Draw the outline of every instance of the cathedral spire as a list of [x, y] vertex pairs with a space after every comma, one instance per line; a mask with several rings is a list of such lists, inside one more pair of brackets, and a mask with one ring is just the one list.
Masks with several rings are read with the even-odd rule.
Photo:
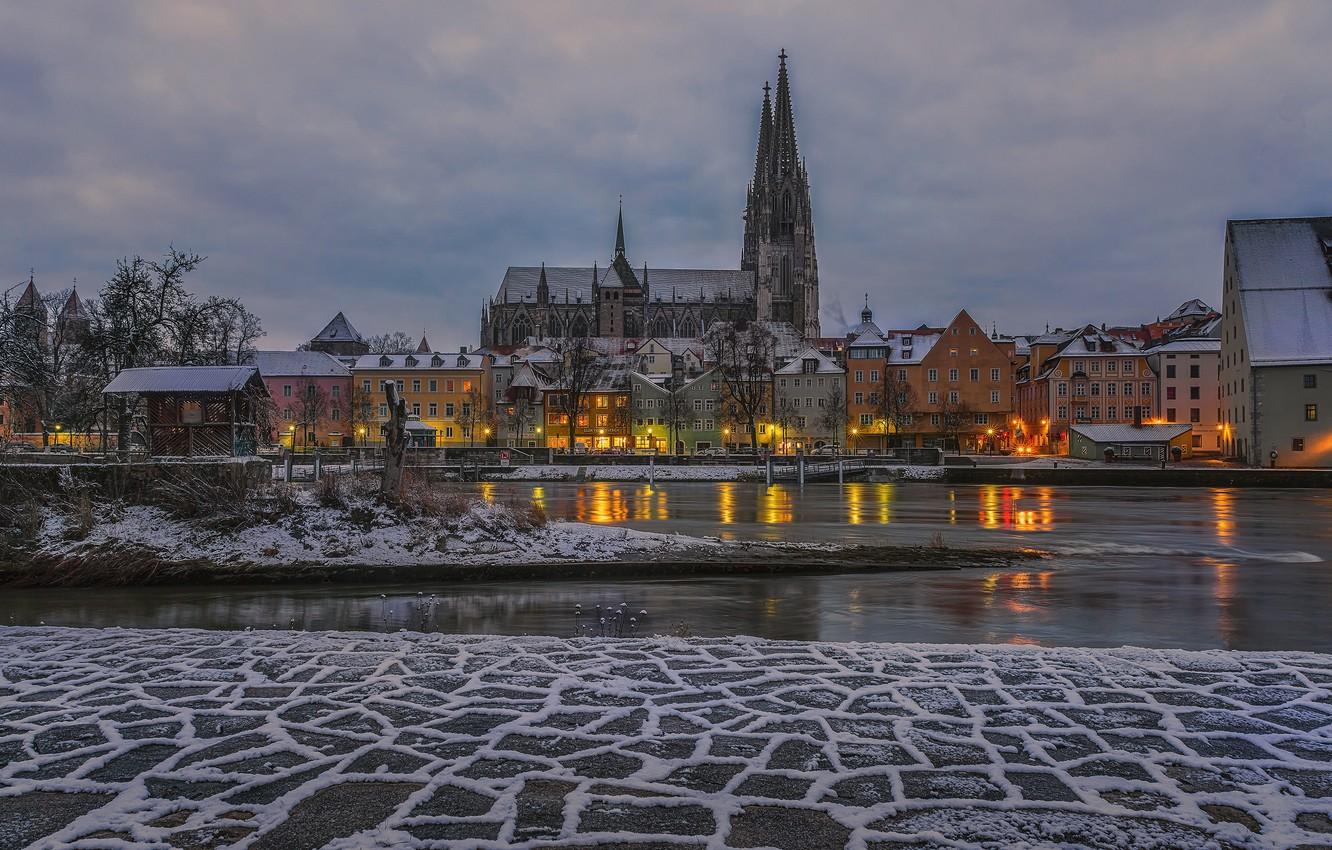
[[763, 88], [764, 94], [761, 115], [753, 184], [757, 186], [763, 181], [768, 170], [768, 157], [772, 134], [772, 116], [770, 96], [771, 87], [766, 80]]
[[771, 144], [768, 167], [771, 173], [778, 175], [791, 174], [799, 168], [799, 160], [796, 142], [790, 88], [786, 62], [787, 55], [783, 49], [779, 54], [779, 69], [773, 120]]
[[549, 292], [545, 265], [543, 260], [541, 267], [539, 279], [536, 293], [537, 303], [544, 305], [549, 302]]
[[617, 232], [615, 250], [615, 257], [624, 257], [626, 253], [623, 219], [622, 198], [621, 194], [620, 199], [617, 226]]

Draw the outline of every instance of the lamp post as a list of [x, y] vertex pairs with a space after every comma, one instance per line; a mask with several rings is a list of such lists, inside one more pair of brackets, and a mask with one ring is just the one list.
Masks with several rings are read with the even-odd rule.
[[852, 452], [855, 455], [857, 448], [858, 428], [852, 428], [851, 432], [852, 438], [852, 442], [851, 446]]
[[364, 447], [365, 445], [366, 429], [364, 425], [357, 426], [357, 434], [360, 440], [361, 446]]
[[58, 448], [59, 446], [59, 439], [60, 433], [62, 429], [62, 424], [58, 423], [53, 423], [52, 428], [55, 433], [55, 447]]
[[987, 441], [987, 454], [993, 454], [994, 446], [994, 428], [988, 428], [986, 432], [988, 438]]

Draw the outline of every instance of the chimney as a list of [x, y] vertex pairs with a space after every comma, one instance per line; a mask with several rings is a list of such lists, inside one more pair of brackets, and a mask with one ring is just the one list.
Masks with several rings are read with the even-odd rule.
[[1142, 414], [1142, 407], [1139, 405], [1134, 405], [1134, 418], [1133, 427], [1139, 429], [1143, 427]]
[[467, 345], [464, 345], [460, 346], [460, 354], [464, 354], [464, 355], [468, 353], [468, 347]]

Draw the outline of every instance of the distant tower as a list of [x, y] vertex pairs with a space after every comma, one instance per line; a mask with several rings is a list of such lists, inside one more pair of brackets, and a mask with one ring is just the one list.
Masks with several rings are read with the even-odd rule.
[[741, 269], [756, 271], [757, 318], [789, 322], [806, 337], [820, 337], [818, 278], [812, 210], [807, 173], [798, 153], [785, 50], [780, 53], [775, 106], [770, 99], [770, 87], [765, 84], [753, 181], [748, 188]]

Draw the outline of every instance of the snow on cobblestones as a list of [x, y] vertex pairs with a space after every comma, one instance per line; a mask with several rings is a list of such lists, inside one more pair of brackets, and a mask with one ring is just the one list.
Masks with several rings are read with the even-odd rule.
[[662, 847], [891, 848], [1278, 848], [1327, 846], [1332, 823], [1332, 657], [1312, 654], [776, 642], [750, 638], [612, 640], [347, 633], [161, 631], [0, 628], [0, 848], [323, 847]]

